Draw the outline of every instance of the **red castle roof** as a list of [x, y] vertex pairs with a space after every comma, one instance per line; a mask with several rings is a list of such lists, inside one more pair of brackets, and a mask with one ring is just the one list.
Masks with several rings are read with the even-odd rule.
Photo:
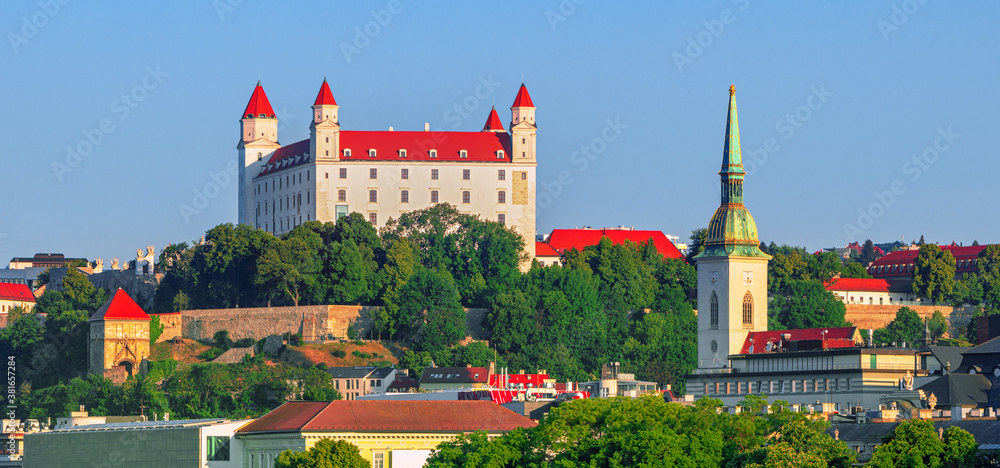
[[259, 81], [258, 82], [243, 114], [243, 118], [277, 118], [262, 87]]
[[[868, 269], [869, 274], [876, 277], [909, 277], [912, 273], [914, 264], [919, 252], [918, 250], [902, 250], [888, 253], [871, 264]], [[939, 247], [943, 251], [950, 251], [956, 261], [956, 273], [968, 273], [977, 271], [977, 260], [979, 254], [987, 245], [971, 246], [944, 245]]]
[[505, 131], [502, 125], [494, 106], [491, 110], [490, 114], [486, 123], [484, 126], [483, 131]]
[[0, 283], [0, 300], [4, 300], [35, 303], [36, 299], [30, 288], [23, 284], [9, 283]]
[[[574, 248], [581, 250], [590, 245], [597, 245], [602, 237], [607, 237], [616, 245], [623, 243], [627, 240], [637, 244], [651, 239], [658, 252], [666, 258], [683, 258], [682, 254], [674, 245], [661, 231], [612, 229], [554, 229], [549, 237], [547, 242], [558, 254]], [[538, 248], [536, 244], [536, 253]]]
[[286, 403], [274, 410], [239, 429], [238, 433], [297, 432], [470, 432], [482, 430], [492, 433], [505, 432], [520, 427], [532, 427], [538, 424], [491, 401], [443, 401], [385, 400], [377, 401], [355, 400], [341, 400], [329, 402], [315, 402], [295, 401]]
[[526, 88], [523, 82], [519, 89], [519, 90], [512, 107], [535, 107]]
[[535, 257], [559, 257], [560, 253], [553, 248], [550, 244], [543, 242], [535, 242]]
[[835, 278], [826, 283], [826, 289], [829, 291], [854, 291], [877, 292], [889, 292], [889, 283], [883, 279], [869, 279], [847, 278]]
[[[786, 330], [779, 330], [755, 332], [749, 332], [739, 354], [755, 354], [767, 352], [767, 343], [771, 342], [774, 347], [781, 341], [785, 341], [783, 335], [787, 334], [791, 335], [789, 341], [822, 340], [822, 349], [853, 347], [855, 342], [861, 342], [861, 338], [857, 331], [857, 327], [837, 327], [833, 328], [821, 328]], [[752, 345], [754, 350], [749, 350]]]
[[326, 79], [325, 78], [313, 106], [324, 105], [337, 105], [337, 104], [333, 96]]
[[110, 320], [142, 320], [147, 321], [151, 319], [133, 299], [122, 289], [118, 289], [112, 298], [99, 308], [89, 319], [89, 321]]

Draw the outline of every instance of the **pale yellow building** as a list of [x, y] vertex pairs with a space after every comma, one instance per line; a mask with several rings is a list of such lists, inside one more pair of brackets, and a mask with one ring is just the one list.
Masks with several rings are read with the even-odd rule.
[[373, 468], [420, 468], [434, 448], [442, 442], [451, 440], [460, 434], [484, 430], [492, 438], [519, 427], [533, 427], [537, 423], [489, 401], [390, 401], [340, 400], [329, 402], [314, 402], [298, 401], [286, 403], [237, 431], [236, 437], [243, 443], [245, 468], [272, 468], [278, 455], [285, 450], [306, 451], [323, 439], [343, 440], [358, 445], [362, 457], [371, 462]]
[[114, 296], [98, 309], [89, 319], [90, 328], [89, 341], [89, 368], [91, 373], [103, 374], [114, 380], [123, 380], [134, 373], [142, 362], [150, 353], [149, 317], [124, 290], [118, 289]]

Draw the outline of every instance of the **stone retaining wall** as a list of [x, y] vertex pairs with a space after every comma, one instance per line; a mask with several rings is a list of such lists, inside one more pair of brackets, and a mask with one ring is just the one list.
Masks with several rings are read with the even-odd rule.
[[[847, 304], [845, 320], [852, 323], [860, 329], [876, 329], [885, 327], [894, 319], [899, 309], [904, 306], [896, 305], [881, 305]], [[945, 305], [916, 306], [910, 305], [908, 307], [914, 310], [923, 320], [932, 317], [935, 311], [940, 310], [949, 323], [949, 334], [956, 337], [968, 323], [976, 308], [971, 307], [957, 308]]]

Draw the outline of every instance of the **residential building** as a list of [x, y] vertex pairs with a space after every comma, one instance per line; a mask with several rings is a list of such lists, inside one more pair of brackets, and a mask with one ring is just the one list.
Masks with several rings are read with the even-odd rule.
[[61, 468], [71, 466], [131, 466], [149, 468], [203, 468], [242, 468], [246, 466], [243, 457], [242, 441], [233, 437], [235, 432], [251, 420], [202, 419], [196, 420], [156, 421], [103, 424], [70, 427], [24, 435], [24, 468]]
[[462, 212], [507, 225], [522, 236], [529, 251], [535, 234], [536, 136], [535, 107], [523, 83], [512, 105], [509, 131], [505, 130], [495, 110], [491, 110], [481, 132], [431, 131], [427, 123], [422, 131], [368, 131], [342, 130], [339, 118], [339, 107], [325, 79], [313, 105], [309, 139], [281, 146], [277, 137], [278, 120], [260, 83], [255, 88], [241, 119], [241, 140], [238, 146], [239, 168], [238, 221], [279, 235], [307, 221], [333, 222], [352, 212], [359, 212], [377, 228], [407, 212], [443, 203], [451, 204]]
[[354, 367], [333, 367], [326, 370], [331, 376], [334, 388], [338, 390], [345, 400], [354, 400], [361, 396], [373, 393], [384, 393], [388, 391], [390, 385], [395, 381], [397, 373], [396, 368]]
[[586, 382], [580, 382], [577, 387], [580, 391], [589, 393], [590, 398], [607, 398], [620, 396], [635, 397], [652, 393], [659, 393], [659, 387], [657, 383], [637, 380], [634, 374], [620, 372], [620, 362], [613, 362], [602, 366], [601, 379], [596, 381]]
[[0, 313], [4, 316], [14, 308], [19, 307], [23, 308], [25, 312], [31, 312], [35, 306], [36, 299], [30, 288], [25, 284], [0, 283]]
[[28, 268], [12, 269], [8, 268], [0, 269], [0, 282], [26, 285], [29, 288], [34, 291], [38, 288], [38, 275], [48, 270], [48, 268], [34, 267], [26, 267]]
[[[908, 249], [888, 253], [874, 262], [868, 267], [868, 271], [874, 278], [883, 279], [893, 279], [911, 282], [915, 261], [919, 253], [918, 249]], [[986, 248], [986, 245], [970, 246], [940, 245], [941, 250], [951, 252], [956, 262], [956, 279], [968, 274], [977, 272], [978, 256], [981, 251]]]
[[44, 268], [57, 267], [65, 267], [74, 262], [80, 262], [84, 264], [89, 264], [88, 260], [84, 258], [67, 258], [61, 253], [37, 253], [32, 257], [16, 257], [11, 259], [8, 265], [8, 269]]
[[535, 426], [535, 422], [489, 401], [428, 401], [384, 400], [380, 401], [340, 400], [329, 402], [312, 402], [298, 401], [286, 403], [237, 431], [236, 437], [243, 443], [248, 468], [272, 468], [277, 455], [285, 450], [306, 451], [323, 439], [342, 440], [358, 445], [362, 457], [371, 462], [373, 468], [414, 468], [422, 466], [433, 449], [442, 442], [453, 440], [458, 435], [484, 430], [489, 438], [494, 438], [516, 428], [527, 428]]
[[489, 368], [481, 367], [470, 367], [429, 367], [425, 368], [419, 381], [420, 389], [429, 391], [438, 390], [467, 389], [478, 389], [486, 387], [489, 383], [491, 372]]
[[[847, 444], [850, 449], [857, 453], [857, 463], [865, 463], [870, 459], [877, 446], [882, 444], [884, 440], [902, 422], [871, 422], [866, 424], [848, 423], [833, 423], [825, 430], [828, 435]], [[1000, 449], [1000, 422], [994, 418], [990, 420], [972, 420], [950, 421], [935, 420], [930, 423], [934, 425], [936, 432], [943, 431], [951, 427], [960, 427], [973, 435], [981, 450], [990, 450], [994, 451]]]
[[831, 292], [846, 304], [865, 304], [869, 305], [898, 304], [902, 302], [910, 302], [920, 300], [912, 292], [909, 282], [895, 281], [889, 281], [885, 279], [873, 278], [864, 279], [856, 278], [834, 278], [827, 282], [825, 286], [827, 290]]

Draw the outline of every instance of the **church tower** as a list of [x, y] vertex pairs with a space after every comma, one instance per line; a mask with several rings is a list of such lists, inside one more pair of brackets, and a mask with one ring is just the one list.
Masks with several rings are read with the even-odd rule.
[[239, 153], [238, 218], [238, 223], [251, 225], [256, 227], [257, 209], [254, 202], [254, 193], [253, 178], [259, 173], [260, 169], [280, 146], [277, 139], [278, 120], [261, 85], [259, 80], [248, 103], [241, 117], [241, 139], [237, 147]]
[[767, 331], [767, 262], [771, 257], [760, 250], [755, 222], [743, 202], [743, 184], [745, 173], [742, 164], [735, 94], [735, 86], [731, 86], [727, 124], [721, 170], [721, 203], [710, 222], [704, 246], [705, 250], [695, 257], [698, 276], [698, 368], [705, 369], [728, 367], [728, 355], [739, 353], [749, 331]]
[[317, 161], [339, 161], [339, 146], [340, 129], [338, 113], [339, 107], [336, 102], [329, 87], [328, 83], [325, 78], [313, 106], [313, 120], [310, 125], [311, 135], [311, 151]]

